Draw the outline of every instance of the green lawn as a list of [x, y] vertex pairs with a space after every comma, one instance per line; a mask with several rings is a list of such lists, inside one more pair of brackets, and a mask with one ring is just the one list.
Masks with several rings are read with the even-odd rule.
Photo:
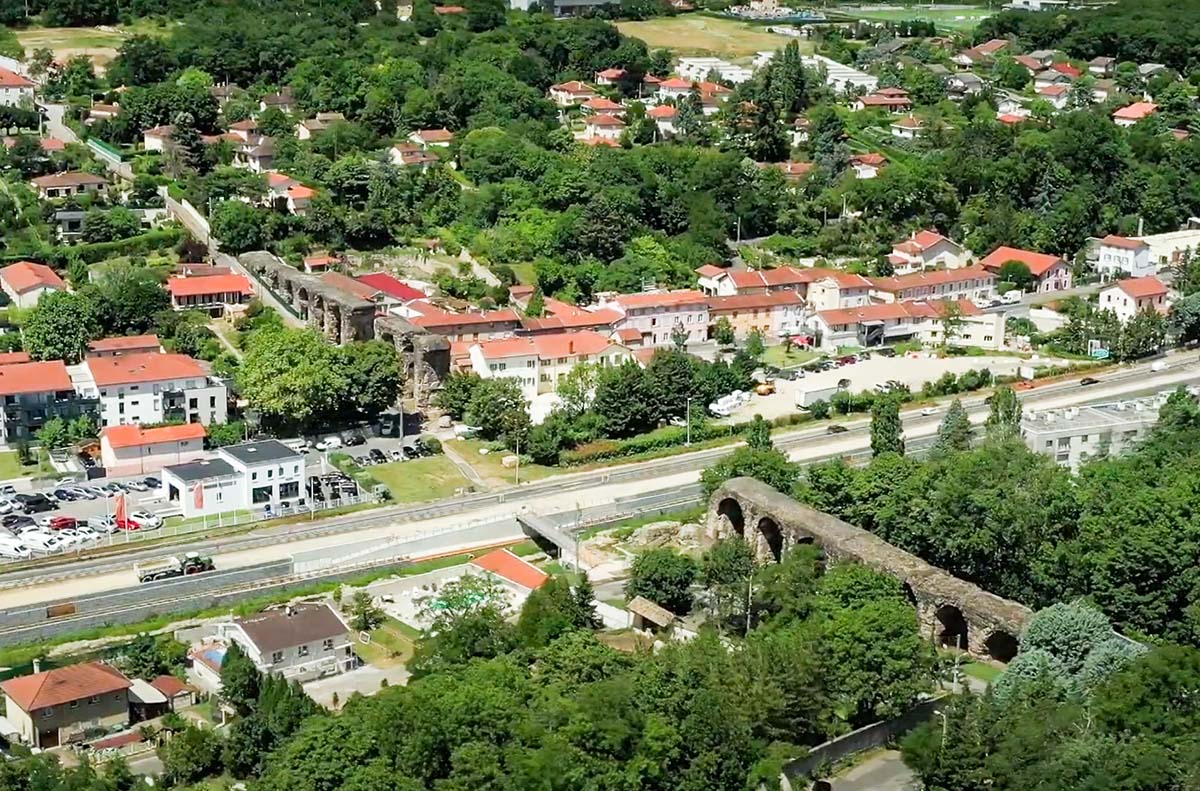
[[38, 468], [36, 464], [24, 468], [20, 463], [16, 451], [0, 453], [0, 480], [7, 480], [31, 475], [37, 472]]
[[[643, 40], [650, 49], [666, 48], [678, 55], [704, 55], [731, 58], [750, 56], [761, 50], [776, 50], [797, 39], [767, 32], [765, 28], [735, 20], [690, 14], [672, 17], [663, 17], [641, 21], [618, 22], [617, 27], [621, 33]], [[812, 52], [813, 44], [802, 40], [797, 42], [803, 52]]]
[[1003, 668], [997, 667], [991, 664], [979, 662], [970, 662], [962, 666], [963, 673], [974, 678], [990, 683], [994, 682], [1003, 672]]
[[803, 350], [795, 347], [787, 348], [784, 344], [767, 347], [761, 361], [765, 364], [783, 368], [798, 366], [822, 356], [818, 352]]
[[371, 643], [355, 642], [355, 651], [363, 661], [376, 667], [389, 667], [403, 664], [411, 658], [414, 647], [415, 630], [390, 616], [383, 624], [370, 632]]
[[993, 11], [985, 8], [969, 9], [937, 9], [925, 8], [918, 5], [884, 9], [874, 9], [867, 11], [862, 11], [852, 8], [843, 8], [840, 13], [848, 18], [898, 22], [913, 20], [927, 20], [933, 22], [940, 30], [972, 30], [982, 21], [992, 15]]
[[[505, 456], [510, 455], [507, 451], [492, 451], [486, 454], [480, 454], [478, 450], [490, 446], [486, 442], [475, 440], [452, 440], [445, 443], [464, 461], [474, 469], [478, 475], [491, 485], [496, 486], [510, 485], [516, 482], [516, 469], [503, 467], [502, 460]], [[522, 463], [520, 467], [520, 481], [525, 482], [543, 479], [566, 470], [529, 463]]]
[[523, 262], [510, 265], [519, 283], [525, 285], [536, 285], [536, 280], [534, 266], [532, 262]]
[[369, 467], [369, 475], [387, 486], [395, 502], [418, 502], [451, 497], [470, 484], [454, 463], [443, 455], [439, 455], [403, 462], [396, 462]]

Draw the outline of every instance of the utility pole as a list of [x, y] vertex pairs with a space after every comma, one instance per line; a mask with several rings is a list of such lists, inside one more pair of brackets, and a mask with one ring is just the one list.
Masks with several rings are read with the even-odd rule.
[[686, 415], [685, 419], [686, 425], [686, 433], [685, 446], [691, 446], [691, 436], [690, 431], [691, 427], [690, 420], [690, 406], [693, 399], [690, 395], [686, 400]]

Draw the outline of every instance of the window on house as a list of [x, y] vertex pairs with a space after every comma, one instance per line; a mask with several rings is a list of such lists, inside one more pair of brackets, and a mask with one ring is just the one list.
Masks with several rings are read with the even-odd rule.
[[52, 705], [41, 710], [41, 717], [45, 719], [53, 716], [54, 710]]
[[283, 651], [275, 651], [272, 655], [272, 664], [277, 664], [283, 661]]
[[69, 708], [74, 709], [78, 708], [79, 706], [79, 702], [78, 700], [74, 700], [69, 703]]
[[334, 649], [334, 640], [331, 638], [326, 638], [323, 642], [323, 648], [326, 652]]
[[93, 705], [98, 704], [100, 700], [100, 696], [91, 696], [88, 701], [89, 705]]
[[309, 653], [309, 649], [307, 645], [303, 645], [298, 647], [297, 652], [297, 656], [302, 657], [306, 657]]

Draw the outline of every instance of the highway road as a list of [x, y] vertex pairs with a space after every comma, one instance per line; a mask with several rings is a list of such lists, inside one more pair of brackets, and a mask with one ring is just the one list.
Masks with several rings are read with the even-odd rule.
[[[12, 586], [0, 592], [0, 609], [71, 597], [87, 596], [137, 584], [131, 566], [137, 558], [194, 550], [213, 555], [219, 569], [228, 569], [290, 557], [293, 553], [339, 547], [350, 541], [402, 538], [508, 517], [525, 508], [542, 514], [627, 502], [639, 496], [680, 490], [696, 483], [700, 471], [731, 450], [725, 446], [649, 462], [554, 477], [519, 488], [411, 507], [397, 507], [274, 528], [167, 549], [134, 551], [120, 558], [84, 559], [73, 562], [57, 559], [33, 570], [0, 577]], [[1152, 373], [1148, 364], [1103, 373], [1099, 384], [1082, 388], [1076, 381], [1047, 385], [1021, 394], [1027, 409], [1046, 409], [1117, 400], [1200, 382], [1200, 365], [1194, 352], [1172, 356], [1170, 369]], [[845, 423], [846, 433], [828, 434], [825, 426], [776, 436], [776, 444], [797, 462], [808, 463], [839, 456], [862, 454], [869, 445], [869, 418]], [[904, 415], [905, 433], [911, 447], [918, 448], [936, 433], [941, 415], [923, 416], [912, 410]], [[989, 412], [982, 395], [962, 399], [974, 422], [981, 423]]]

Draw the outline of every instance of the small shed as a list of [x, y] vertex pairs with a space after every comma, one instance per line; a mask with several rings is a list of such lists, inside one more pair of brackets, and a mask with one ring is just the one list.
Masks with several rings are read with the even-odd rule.
[[674, 614], [661, 606], [641, 596], [637, 596], [628, 603], [627, 608], [633, 615], [632, 626], [636, 629], [657, 632], [669, 630], [676, 620]]

